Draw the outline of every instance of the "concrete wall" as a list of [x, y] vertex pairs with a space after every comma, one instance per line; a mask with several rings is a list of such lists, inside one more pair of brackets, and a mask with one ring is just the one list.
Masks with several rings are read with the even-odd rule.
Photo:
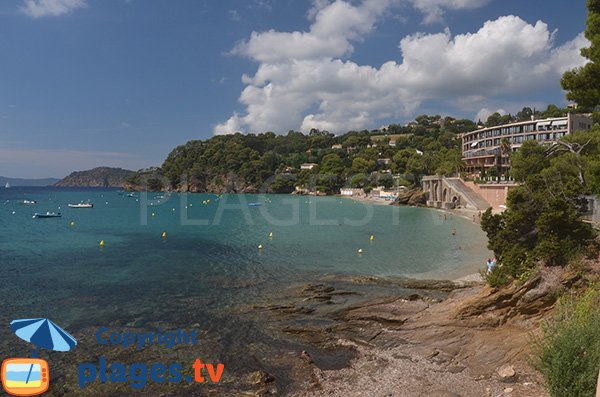
[[515, 188], [518, 184], [476, 184], [473, 182], [464, 182], [466, 186], [467, 186], [477, 193], [487, 201], [493, 209], [497, 210], [501, 209], [501, 205], [506, 205], [507, 196], [510, 189]]

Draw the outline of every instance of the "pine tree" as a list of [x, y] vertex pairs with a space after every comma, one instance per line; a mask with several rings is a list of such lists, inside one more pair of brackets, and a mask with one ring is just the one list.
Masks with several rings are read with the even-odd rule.
[[586, 107], [593, 108], [600, 105], [600, 0], [587, 0], [588, 14], [586, 24], [585, 36], [591, 43], [590, 47], [581, 49], [581, 54], [590, 61], [585, 65], [566, 72], [561, 79], [561, 85], [567, 92], [567, 99], [575, 101], [581, 106]]

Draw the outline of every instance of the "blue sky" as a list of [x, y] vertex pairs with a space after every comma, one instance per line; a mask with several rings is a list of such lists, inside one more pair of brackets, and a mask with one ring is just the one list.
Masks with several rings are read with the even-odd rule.
[[0, 175], [16, 177], [61, 177], [72, 171], [104, 165], [135, 169], [160, 164], [173, 147], [192, 139], [205, 139], [217, 133], [307, 130], [313, 127], [341, 133], [351, 129], [375, 128], [391, 122], [402, 123], [426, 112], [476, 119], [497, 110], [513, 113], [525, 105], [541, 107], [549, 103], [566, 104], [557, 80], [564, 70], [583, 63], [577, 50], [584, 45], [585, 3], [559, 0], [337, 0], [5, 0], [0, 3]]

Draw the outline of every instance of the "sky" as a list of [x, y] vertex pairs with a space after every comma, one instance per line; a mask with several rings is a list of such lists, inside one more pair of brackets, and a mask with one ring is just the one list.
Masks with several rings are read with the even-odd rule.
[[493, 112], [515, 113], [524, 106], [544, 108], [550, 103], [567, 104], [559, 83], [562, 72], [585, 63], [578, 50], [588, 44], [583, 35], [586, 14], [585, 1], [541, 0], [4, 0], [0, 1], [0, 175], [12, 177], [63, 177], [71, 172], [105, 165], [134, 169], [159, 165], [174, 147], [193, 139], [206, 139], [216, 134], [305, 131], [316, 128], [339, 134], [351, 130], [374, 129], [390, 123], [404, 124], [422, 113], [482, 120]]

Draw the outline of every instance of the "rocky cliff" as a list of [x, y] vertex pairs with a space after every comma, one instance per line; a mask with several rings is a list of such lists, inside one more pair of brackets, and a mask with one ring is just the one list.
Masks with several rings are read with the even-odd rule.
[[425, 206], [427, 199], [427, 194], [420, 189], [412, 189], [407, 191], [400, 194], [394, 203], [396, 205], [422, 206]]

